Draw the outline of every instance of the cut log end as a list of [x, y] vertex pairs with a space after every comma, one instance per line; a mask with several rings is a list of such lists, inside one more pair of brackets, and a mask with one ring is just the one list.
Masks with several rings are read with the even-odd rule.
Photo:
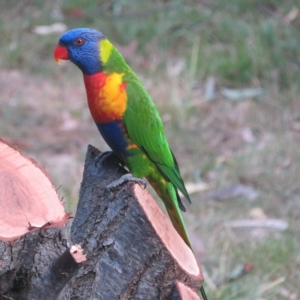
[[58, 196], [53, 184], [44, 170], [36, 162], [8, 144], [4, 140], [0, 139], [0, 236], [0, 240], [8, 241], [12, 241], [29, 232], [40, 228], [55, 227], [62, 227], [67, 221], [69, 216], [65, 211], [62, 203]]
[[199, 267], [194, 255], [190, 249], [179, 235], [166, 216], [162, 212], [156, 203], [151, 197], [147, 191], [142, 189], [137, 183], [134, 188], [135, 197], [143, 209], [148, 219], [151, 223], [157, 235], [173, 257], [184, 271], [192, 276], [199, 277], [203, 278], [202, 272], [200, 267]]
[[172, 299], [177, 300], [200, 300], [200, 299], [197, 293], [183, 283], [179, 281], [176, 281], [176, 284], [173, 290], [172, 295]]

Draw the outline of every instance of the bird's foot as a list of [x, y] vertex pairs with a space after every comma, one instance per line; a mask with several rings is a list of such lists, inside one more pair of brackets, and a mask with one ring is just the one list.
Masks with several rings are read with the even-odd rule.
[[137, 183], [144, 189], [146, 188], [147, 184], [145, 180], [141, 178], [137, 178], [132, 175], [131, 173], [129, 173], [122, 175], [120, 178], [114, 181], [108, 185], [107, 185], [106, 189], [110, 190], [120, 186], [121, 185], [126, 182], [132, 182]]
[[124, 165], [116, 155], [113, 151], [103, 151], [105, 152], [101, 152], [95, 159], [95, 165], [96, 167], [100, 167], [109, 159], [111, 159], [118, 160], [122, 166]]

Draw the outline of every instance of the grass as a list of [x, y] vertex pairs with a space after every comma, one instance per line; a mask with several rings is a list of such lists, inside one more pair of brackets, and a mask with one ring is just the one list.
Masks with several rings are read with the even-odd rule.
[[[70, 28], [83, 26], [99, 28], [117, 45], [135, 71], [139, 74], [160, 110], [171, 146], [176, 155], [186, 182], [205, 182], [212, 191], [244, 183], [258, 191], [258, 198], [251, 202], [246, 196], [230, 197], [226, 200], [205, 200], [204, 193], [192, 194], [193, 204], [184, 215], [197, 257], [205, 268], [208, 278], [206, 288], [209, 299], [232, 300], [247, 299], [298, 299], [300, 295], [299, 281], [300, 251], [299, 227], [300, 223], [299, 184], [300, 144], [299, 65], [300, 41], [298, 37], [300, 17], [297, 13], [298, 1], [261, 0], [205, 1], [200, 2], [179, 0], [142, 2], [137, 0], [107, 1], [76, 1], [59, 0], [43, 3], [31, 0], [18, 1], [1, 1], [0, 6], [0, 91], [0, 136], [9, 140], [44, 165], [65, 198], [67, 209], [75, 210], [86, 147], [90, 143], [102, 150], [108, 149], [97, 132], [88, 112], [81, 76], [76, 68], [69, 63], [57, 67], [52, 58], [52, 51], [60, 34], [39, 36], [32, 32], [35, 26], [63, 22]], [[231, 220], [249, 218], [250, 210], [260, 207], [268, 217], [282, 219], [290, 224], [286, 231], [243, 229], [230, 229], [224, 225]], [[223, 97], [220, 92], [223, 87], [235, 89], [261, 87], [267, 92], [257, 101], [251, 98], [234, 102]], [[254, 265], [253, 271], [237, 280], [216, 286], [209, 284], [209, 280], [216, 282], [227, 276], [237, 267], [247, 262]], [[212, 102], [205, 99], [205, 86], [209, 77], [213, 77], [216, 83], [215, 98]]]

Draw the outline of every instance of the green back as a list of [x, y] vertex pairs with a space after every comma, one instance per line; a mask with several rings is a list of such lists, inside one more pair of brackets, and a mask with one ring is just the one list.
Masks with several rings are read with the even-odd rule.
[[124, 117], [124, 121], [128, 134], [132, 141], [140, 147], [155, 164], [167, 181], [171, 181], [183, 194], [190, 203], [190, 199], [185, 187], [175, 158], [169, 146], [165, 133], [162, 122], [157, 109], [153, 101], [140, 80], [127, 64], [119, 52], [114, 47], [105, 66], [105, 73], [124, 73], [123, 81], [127, 83], [127, 105]]

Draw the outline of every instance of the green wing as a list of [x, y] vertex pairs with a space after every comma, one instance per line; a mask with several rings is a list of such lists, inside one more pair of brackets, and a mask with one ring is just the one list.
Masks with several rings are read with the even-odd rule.
[[[145, 88], [136, 76], [132, 72], [130, 78], [124, 78], [124, 80], [127, 84], [126, 93], [127, 91], [127, 108], [124, 116], [124, 120], [129, 136], [133, 142], [139, 146], [156, 165], [167, 181], [171, 181], [176, 188], [181, 191], [187, 200], [191, 202], [190, 198], [181, 177], [177, 162], [168, 144], [162, 122], [156, 107]], [[179, 200], [180, 207], [184, 209], [182, 204]]]

